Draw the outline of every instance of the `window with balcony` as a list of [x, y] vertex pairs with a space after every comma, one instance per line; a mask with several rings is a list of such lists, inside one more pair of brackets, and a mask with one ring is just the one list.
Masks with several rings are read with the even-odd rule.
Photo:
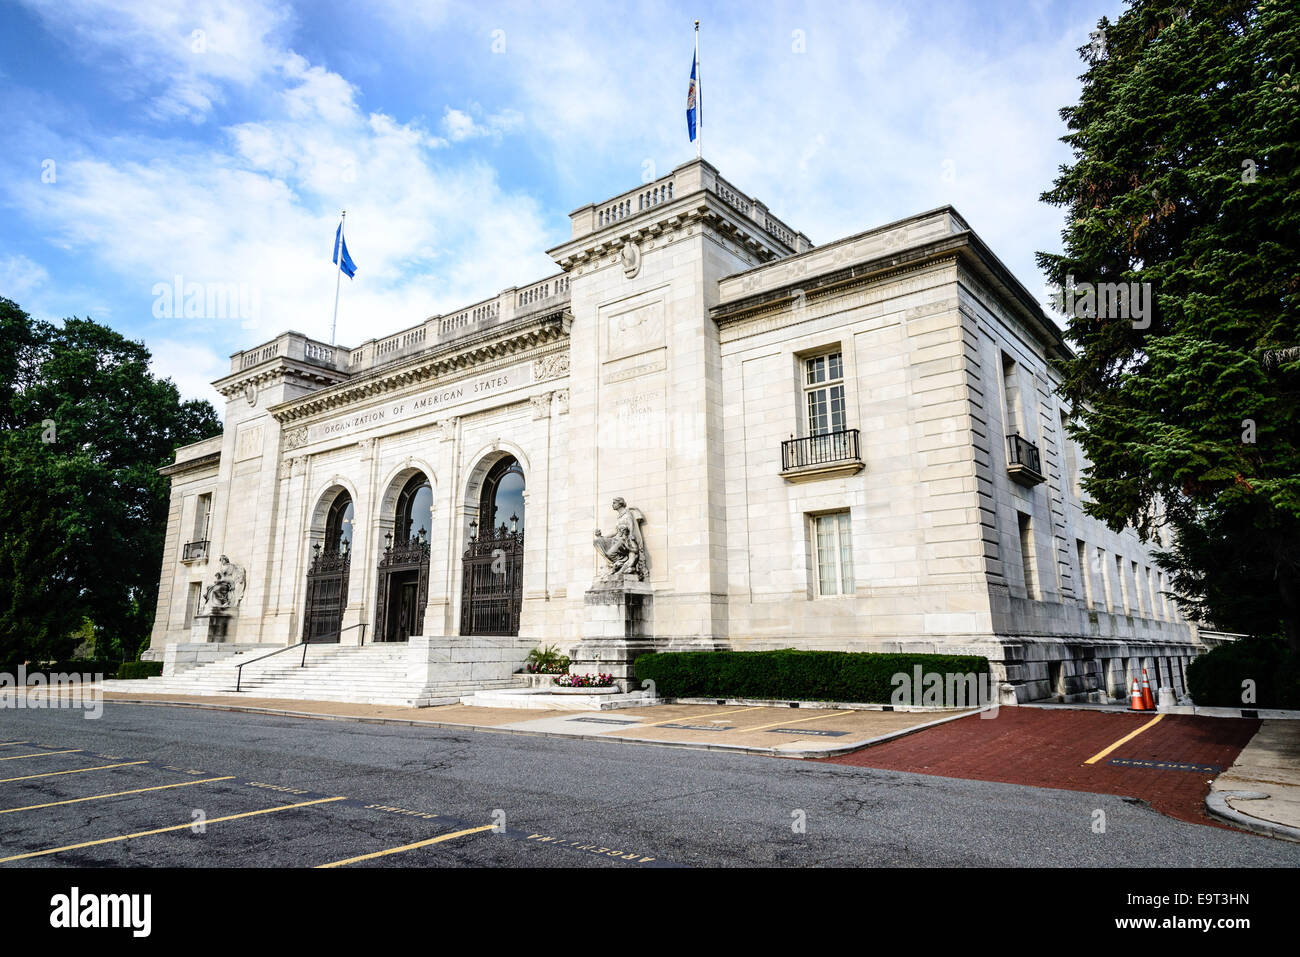
[[212, 493], [205, 493], [197, 495], [194, 520], [191, 537], [184, 545], [182, 551], [182, 562], [188, 563], [205, 561], [208, 556], [209, 531], [212, 501]]
[[836, 351], [806, 357], [801, 360], [804, 436], [793, 437], [782, 443], [782, 472], [788, 480], [795, 481], [807, 477], [819, 477], [831, 474], [852, 474], [862, 468], [859, 430], [848, 428], [842, 351]]
[[853, 574], [850, 529], [850, 512], [844, 511], [811, 516], [811, 530], [813, 538], [816, 567], [815, 581], [817, 597], [850, 596], [855, 593], [855, 583]]
[[1002, 391], [1007, 444], [1007, 466], [1010, 477], [1021, 484], [1032, 487], [1045, 481], [1038, 446], [1028, 438], [1027, 419], [1020, 384], [1019, 367], [1015, 360], [1006, 353], [1002, 353]]

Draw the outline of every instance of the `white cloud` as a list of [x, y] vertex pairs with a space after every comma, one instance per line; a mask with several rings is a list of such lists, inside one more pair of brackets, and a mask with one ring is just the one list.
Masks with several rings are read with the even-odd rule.
[[86, 58], [116, 65], [113, 75], [120, 91], [147, 100], [149, 113], [159, 119], [188, 119], [200, 123], [224, 96], [224, 86], [247, 88], [283, 64], [284, 52], [278, 44], [291, 22], [287, 6], [262, 0], [131, 0], [22, 0], [44, 19], [52, 34], [62, 38]]
[[207, 346], [191, 342], [166, 339], [155, 339], [148, 344], [152, 355], [151, 370], [158, 378], [170, 378], [177, 386], [183, 399], [204, 399], [213, 403], [220, 416], [224, 411], [225, 401], [209, 383], [229, 373], [229, 359], [218, 354]]
[[[203, 291], [236, 289], [247, 307], [157, 323], [174, 342], [209, 343], [218, 351], [232, 352], [292, 328], [317, 337], [329, 337], [336, 275], [330, 257], [339, 210], [346, 207], [348, 246], [359, 268], [355, 281], [343, 280], [338, 339], [346, 344], [381, 335], [549, 274], [556, 269], [543, 253], [548, 237], [535, 201], [502, 190], [494, 169], [482, 162], [456, 158], [444, 149], [448, 142], [413, 122], [359, 109], [355, 90], [346, 79], [290, 51], [267, 47], [253, 59], [278, 66], [262, 78], [264, 116], [226, 128], [224, 145], [215, 148], [121, 137], [86, 143], [86, 155], [61, 161], [58, 188], [18, 179], [8, 183], [12, 201], [55, 242], [128, 279], [137, 296], [136, 316], [155, 319], [156, 289], [198, 283]], [[470, 120], [467, 136], [498, 136], [518, 121], [507, 112]], [[169, 356], [195, 358], [171, 346]], [[122, 41], [110, 31], [109, 50]]]
[[47, 282], [49, 275], [45, 268], [23, 255], [12, 255], [0, 258], [0, 297], [7, 298], [21, 305], [27, 305], [39, 289]]

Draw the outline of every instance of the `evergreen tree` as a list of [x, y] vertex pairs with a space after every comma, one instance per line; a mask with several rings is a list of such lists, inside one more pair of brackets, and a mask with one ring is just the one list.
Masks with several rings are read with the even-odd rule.
[[[1079, 104], [1061, 110], [1074, 156], [1042, 199], [1067, 210], [1063, 255], [1039, 253], [1039, 264], [1075, 306], [1066, 322], [1077, 356], [1064, 366], [1064, 392], [1078, 412], [1071, 431], [1093, 463], [1084, 483], [1091, 513], [1117, 528], [1131, 522], [1146, 537], [1157, 524], [1171, 524], [1180, 544], [1164, 554], [1183, 610], [1225, 628], [1284, 634], [1300, 651], [1300, 304], [1300, 7], [1291, 0], [1132, 0], [1117, 21], [1101, 20], [1093, 42], [1079, 50], [1087, 65]], [[1140, 318], [1112, 299], [1107, 310], [1090, 302], [1085, 283], [1150, 284], [1153, 309]]]

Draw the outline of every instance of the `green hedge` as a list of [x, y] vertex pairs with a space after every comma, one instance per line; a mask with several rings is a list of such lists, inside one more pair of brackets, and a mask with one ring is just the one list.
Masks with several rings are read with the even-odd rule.
[[[1221, 645], [1192, 660], [1187, 669], [1188, 690], [1195, 704], [1205, 706], [1287, 709], [1300, 709], [1300, 657], [1290, 650], [1281, 639], [1249, 637]], [[1243, 702], [1243, 680], [1255, 681], [1255, 702]]]
[[[50, 662], [29, 662], [25, 664], [27, 674], [41, 673], [46, 675], [62, 673], [91, 674], [103, 674], [105, 678], [113, 678], [121, 666], [120, 662], [110, 659], [70, 659]], [[16, 676], [21, 663], [0, 663], [0, 672]]]
[[[985, 657], [920, 654], [891, 654], [787, 650], [758, 652], [678, 652], [645, 654], [635, 660], [635, 675], [639, 681], [653, 680], [657, 694], [664, 697], [736, 698], [880, 703], [891, 703], [897, 686], [891, 679], [900, 672], [912, 678], [918, 665], [924, 674], [988, 675], [988, 662]], [[917, 689], [915, 703], [921, 703], [921, 689]]]
[[123, 663], [118, 670], [118, 679], [141, 679], [162, 675], [163, 661], [135, 661]]

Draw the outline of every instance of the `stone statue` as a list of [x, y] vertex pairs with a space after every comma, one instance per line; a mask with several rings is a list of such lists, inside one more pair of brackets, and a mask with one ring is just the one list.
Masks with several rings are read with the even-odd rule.
[[603, 536], [599, 528], [595, 530], [594, 545], [611, 565], [601, 581], [615, 582], [627, 579], [643, 581], [647, 578], [648, 562], [640, 526], [645, 520], [644, 516], [637, 508], [629, 508], [622, 497], [616, 497], [611, 505], [618, 515], [613, 533], [609, 537]]
[[214, 574], [211, 582], [204, 591], [202, 601], [208, 608], [210, 614], [230, 614], [242, 599], [246, 579], [245, 570], [241, 566], [233, 564], [224, 553], [219, 560], [220, 566]]

